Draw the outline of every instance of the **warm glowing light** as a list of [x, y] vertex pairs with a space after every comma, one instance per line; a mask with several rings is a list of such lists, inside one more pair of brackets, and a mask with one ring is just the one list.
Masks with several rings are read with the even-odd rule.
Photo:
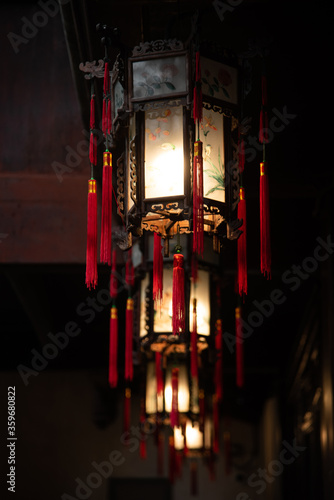
[[192, 282], [191, 286], [190, 303], [189, 313], [190, 325], [190, 329], [192, 332], [193, 324], [193, 299], [196, 298], [197, 300], [196, 308], [197, 310], [197, 333], [200, 335], [210, 335], [210, 298], [209, 277], [209, 273], [202, 270], [198, 270], [198, 277], [196, 287]]
[[180, 427], [174, 427], [174, 446], [176, 450], [183, 450], [184, 448], [184, 436], [182, 433], [182, 428]]
[[183, 115], [182, 106], [177, 107], [163, 108], [158, 111], [147, 111], [145, 115], [145, 199], [156, 199], [161, 197], [180, 196], [184, 194], [184, 159], [183, 136]]
[[[189, 411], [189, 387], [186, 366], [179, 366], [178, 383], [178, 412], [185, 413]], [[172, 412], [171, 411], [172, 405], [172, 392], [171, 377], [171, 373], [172, 367], [167, 368], [165, 388], [165, 408], [168, 413]]]
[[147, 365], [146, 393], [146, 397], [145, 406], [147, 414], [155, 414], [157, 411], [157, 386], [155, 370], [155, 363], [150, 361]]
[[186, 425], [186, 439], [187, 447], [190, 449], [201, 449], [203, 446], [203, 434], [200, 429], [199, 424], [198, 422], [194, 422], [193, 425], [189, 420]]
[[150, 163], [145, 165], [145, 198], [155, 198], [171, 196], [182, 195], [184, 191], [183, 160], [183, 150], [179, 149], [171, 150], [167, 151], [163, 151], [160, 155], [155, 157]]

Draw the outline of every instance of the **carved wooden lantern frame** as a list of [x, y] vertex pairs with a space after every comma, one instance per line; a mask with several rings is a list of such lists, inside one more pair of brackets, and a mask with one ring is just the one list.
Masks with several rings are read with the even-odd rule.
[[219, 250], [224, 239], [236, 239], [240, 233], [238, 229], [241, 223], [237, 218], [237, 206], [239, 199], [238, 144], [239, 82], [239, 69], [235, 60], [223, 52], [217, 53], [206, 48], [200, 49], [202, 70], [203, 120], [197, 127], [192, 117], [193, 91], [195, 84], [195, 53], [193, 48], [187, 48], [178, 40], [160, 40], [141, 44], [134, 48], [130, 56], [118, 56], [112, 72], [113, 133], [116, 150], [120, 147], [122, 152], [117, 160], [117, 194], [119, 214], [123, 217], [128, 232], [140, 237], [144, 231], [156, 231], [165, 239], [168, 255], [168, 242], [175, 234], [191, 233], [193, 228], [192, 188], [194, 145], [196, 138], [203, 142], [204, 189], [203, 194], [204, 231], [212, 237], [214, 249]]

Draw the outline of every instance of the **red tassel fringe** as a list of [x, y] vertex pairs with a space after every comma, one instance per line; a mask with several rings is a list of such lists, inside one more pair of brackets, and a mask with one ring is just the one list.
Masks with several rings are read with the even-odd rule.
[[261, 267], [261, 273], [269, 279], [271, 278], [271, 251], [270, 228], [270, 218], [269, 195], [269, 186], [267, 170], [267, 162], [261, 162], [260, 165], [260, 245]]
[[111, 310], [110, 323], [110, 333], [109, 356], [109, 385], [113, 388], [117, 387], [118, 377], [117, 365], [118, 351], [118, 314], [116, 306], [112, 306]]
[[237, 387], [243, 387], [244, 383], [244, 371], [243, 348], [243, 342], [241, 328], [241, 308], [237, 307], [235, 310], [235, 317], [236, 339], [236, 383]]
[[215, 391], [217, 398], [218, 402], [222, 401], [223, 395], [223, 359], [222, 324], [222, 320], [218, 319], [215, 326], [215, 345], [217, 360], [216, 358], [215, 371]]
[[198, 379], [198, 362], [197, 341], [197, 316], [196, 303], [196, 299], [194, 299], [193, 308], [193, 326], [191, 334], [191, 376], [194, 378]]
[[247, 240], [246, 231], [247, 227], [246, 220], [246, 206], [245, 193], [244, 188], [240, 187], [240, 197], [238, 205], [238, 219], [242, 219], [243, 223], [240, 229], [242, 232], [238, 239], [237, 250], [237, 255], [238, 269], [237, 273], [238, 289], [238, 294], [242, 297], [247, 294], [248, 287], [247, 272]]
[[107, 102], [105, 98], [103, 99], [102, 112], [102, 132], [104, 136], [106, 136], [107, 124], [107, 119], [106, 121], [107, 113]]
[[183, 264], [184, 258], [182, 254], [174, 254], [173, 271], [173, 282], [172, 305], [172, 325], [173, 333], [177, 335], [185, 331], [185, 308], [184, 285], [184, 273]]
[[111, 101], [109, 98], [107, 108], [106, 124], [106, 128], [107, 134], [111, 134], [112, 127], [112, 123], [111, 106]]
[[173, 368], [172, 371], [172, 404], [170, 418], [170, 424], [172, 428], [179, 425], [178, 401], [178, 377], [179, 369], [177, 368]]
[[100, 262], [111, 265], [112, 232], [112, 154], [109, 152], [104, 152], [103, 157], [103, 169], [102, 192], [102, 202], [101, 225]]
[[133, 299], [128, 297], [126, 307], [126, 320], [125, 343], [125, 380], [132, 381], [133, 377], [133, 361], [132, 357], [133, 343]]
[[204, 232], [203, 198], [203, 168], [202, 145], [202, 141], [196, 141], [194, 145], [194, 161], [193, 184], [193, 253], [197, 253], [198, 255], [203, 256]]
[[158, 300], [161, 304], [163, 293], [163, 261], [161, 241], [161, 237], [158, 233], [154, 233], [154, 241], [153, 264], [153, 299], [156, 303]]
[[93, 178], [88, 181], [88, 196], [87, 219], [87, 238], [86, 261], [86, 277], [85, 281], [87, 286], [89, 289], [97, 287], [98, 276], [97, 273], [97, 203], [96, 182]]

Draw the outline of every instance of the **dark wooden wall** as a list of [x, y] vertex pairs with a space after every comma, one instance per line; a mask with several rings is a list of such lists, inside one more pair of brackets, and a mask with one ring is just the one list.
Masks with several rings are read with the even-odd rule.
[[[18, 5], [14, 3], [2, 5], [0, 14], [1, 32], [1, 78], [0, 107], [1, 111], [0, 156], [0, 189], [1, 211], [0, 232], [3, 236], [0, 251], [0, 262], [5, 263], [37, 262], [42, 263], [85, 262], [85, 224], [87, 181], [89, 174], [86, 143], [79, 105], [71, 73], [60, 13], [53, 16], [39, 15], [43, 9], [36, 3]], [[29, 22], [40, 24], [39, 28], [29, 28]]]

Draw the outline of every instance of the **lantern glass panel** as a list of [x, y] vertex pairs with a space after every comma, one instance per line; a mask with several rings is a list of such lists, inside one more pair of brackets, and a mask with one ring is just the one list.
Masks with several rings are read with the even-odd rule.
[[124, 91], [123, 87], [119, 81], [117, 79], [113, 87], [113, 95], [114, 101], [113, 110], [114, 120], [117, 116], [118, 110], [120, 110], [124, 105]]
[[155, 361], [151, 361], [147, 363], [146, 380], [146, 394], [145, 405], [146, 413], [150, 415], [154, 415], [158, 412], [163, 412], [163, 394], [157, 394], [156, 366]]
[[153, 199], [184, 195], [184, 156], [183, 133], [183, 109], [181, 105], [177, 107], [164, 107], [157, 110], [145, 112], [145, 199]]
[[224, 153], [224, 139], [223, 114], [206, 109], [203, 109], [203, 120], [200, 132], [200, 139], [203, 143], [203, 193], [205, 197], [215, 201], [225, 202], [225, 176]]
[[201, 59], [202, 86], [203, 96], [207, 96], [211, 99], [223, 101], [229, 104], [236, 105], [238, 102], [238, 76], [236, 68], [226, 64], [222, 63], [203, 57]]
[[190, 332], [193, 328], [193, 299], [196, 298], [197, 300], [196, 308], [197, 310], [197, 333], [200, 335], [210, 335], [210, 277], [208, 272], [200, 269], [198, 271], [197, 282], [195, 286], [193, 282], [191, 283], [190, 306], [189, 312], [190, 326]]
[[146, 293], [147, 288], [149, 285], [149, 276], [147, 273], [144, 278], [141, 282], [140, 297], [140, 324], [139, 331], [140, 337], [144, 337], [148, 333], [147, 326], [147, 319], [148, 313], [146, 309], [147, 308]]
[[163, 295], [162, 304], [158, 306], [154, 313], [154, 333], [172, 333], [172, 291], [173, 273], [172, 268], [163, 268]]
[[132, 66], [133, 78], [133, 99], [148, 99], [170, 94], [182, 93], [187, 91], [187, 78], [186, 55], [179, 55], [170, 57], [158, 58], [152, 58], [147, 60], [135, 61]]
[[155, 366], [155, 362], [147, 362], [146, 381], [146, 393], [145, 408], [147, 414], [155, 414], [157, 411], [157, 386]]
[[211, 418], [210, 417], [206, 417], [204, 423], [204, 445], [205, 449], [209, 449], [208, 450], [212, 448], [212, 443], [213, 427], [213, 423]]
[[175, 425], [174, 430], [174, 444], [175, 450], [179, 451], [184, 449], [184, 436], [182, 432], [182, 427], [176, 427]]
[[201, 449], [203, 446], [203, 434], [200, 429], [199, 423], [194, 421], [193, 425], [188, 419], [186, 426], [186, 441], [188, 449]]

